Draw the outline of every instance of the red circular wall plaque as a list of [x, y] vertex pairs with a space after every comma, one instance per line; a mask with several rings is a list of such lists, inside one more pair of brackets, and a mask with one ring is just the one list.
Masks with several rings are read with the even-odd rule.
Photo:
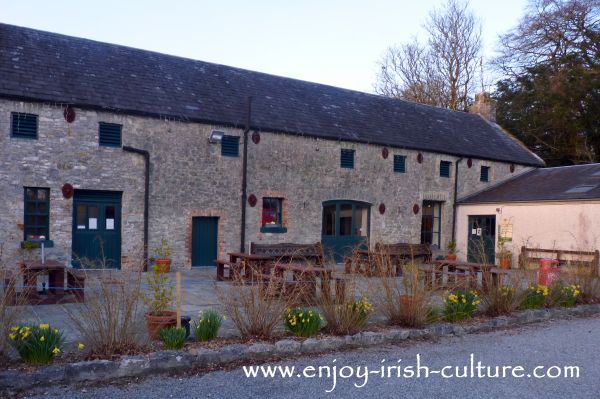
[[418, 214], [420, 210], [420, 208], [418, 204], [414, 204], [413, 207], [413, 212], [414, 214]]
[[69, 123], [72, 123], [75, 119], [76, 114], [75, 113], [75, 109], [70, 106], [66, 106], [63, 112], [64, 119]]
[[383, 148], [382, 151], [382, 157], [385, 159], [387, 159], [389, 154], [389, 150], [387, 148]]
[[260, 133], [258, 131], [254, 131], [252, 134], [251, 138], [253, 143], [256, 144], [258, 144], [260, 141]]
[[383, 215], [385, 212], [386, 208], [384, 203], [381, 203], [379, 206], [379, 213]]
[[257, 199], [255, 195], [253, 194], [251, 194], [248, 198], [248, 204], [252, 207], [254, 207], [257, 203]]
[[62, 187], [61, 192], [62, 190], [63, 197], [67, 199], [70, 199], [73, 195], [74, 190], [72, 185], [68, 183], [65, 183]]
[[423, 157], [422, 153], [418, 153], [417, 157], [417, 161], [418, 163], [422, 163], [423, 159]]
[[468, 168], [471, 168], [473, 163], [471, 158], [470, 158], [467, 160], [467, 164]]

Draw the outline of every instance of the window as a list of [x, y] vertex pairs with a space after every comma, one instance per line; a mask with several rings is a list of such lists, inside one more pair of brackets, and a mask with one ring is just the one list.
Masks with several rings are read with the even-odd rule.
[[440, 161], [440, 177], [450, 178], [450, 168], [452, 163], [448, 161]]
[[406, 171], [406, 156], [400, 155], [394, 155], [394, 164], [393, 168], [394, 172], [399, 173], [405, 173]]
[[44, 236], [47, 242], [49, 239], [49, 189], [45, 188], [37, 188], [25, 187], [24, 192], [24, 240], [36, 239], [39, 236]]
[[489, 180], [489, 171], [490, 167], [486, 166], [481, 166], [480, 181], [483, 182], [488, 182]]
[[99, 146], [117, 147], [121, 147], [122, 139], [122, 126], [118, 124], [99, 122]]
[[11, 115], [11, 137], [33, 139], [37, 139], [38, 121], [38, 116], [36, 115], [24, 113], [16, 113], [14, 111]]
[[441, 211], [442, 203], [433, 201], [425, 201], [424, 200], [422, 210], [421, 243], [427, 244], [440, 246], [440, 241]]
[[341, 168], [353, 169], [354, 167], [354, 158], [355, 150], [349, 149], [341, 149], [341, 151], [340, 164]]
[[263, 198], [263, 204], [261, 226], [261, 232], [283, 233], [288, 231], [283, 225], [282, 213], [283, 207], [283, 198]]
[[221, 155], [229, 157], [239, 157], [239, 137], [235, 136], [223, 135], [221, 142]]

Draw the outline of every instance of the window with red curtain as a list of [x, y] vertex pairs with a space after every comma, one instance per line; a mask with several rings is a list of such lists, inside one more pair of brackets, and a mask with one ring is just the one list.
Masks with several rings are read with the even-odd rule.
[[279, 198], [263, 198], [262, 219], [262, 227], [282, 227], [282, 205], [283, 199]]

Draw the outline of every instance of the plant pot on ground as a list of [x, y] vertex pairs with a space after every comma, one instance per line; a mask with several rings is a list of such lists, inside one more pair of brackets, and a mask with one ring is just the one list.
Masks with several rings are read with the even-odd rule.
[[166, 239], [162, 239], [159, 247], [155, 248], [155, 254], [156, 254], [154, 262], [157, 269], [159, 273], [166, 273], [170, 272], [171, 264], [171, 249], [167, 243]]
[[500, 238], [497, 245], [498, 249], [496, 256], [499, 261], [500, 268], [505, 269], [510, 269], [512, 262], [512, 253], [505, 245], [507, 240]]
[[154, 340], [158, 339], [158, 332], [162, 329], [176, 326], [177, 322], [176, 316], [176, 312], [172, 310], [173, 294], [173, 284], [169, 281], [169, 277], [160, 271], [154, 266], [151, 273], [146, 278], [148, 286], [147, 291], [143, 295], [143, 299], [148, 308], [148, 312], [145, 315], [146, 324], [150, 337]]

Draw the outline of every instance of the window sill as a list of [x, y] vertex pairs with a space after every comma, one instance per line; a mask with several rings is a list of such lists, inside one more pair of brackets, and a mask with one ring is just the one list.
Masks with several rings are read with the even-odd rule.
[[283, 233], [287, 233], [287, 228], [280, 226], [262, 226], [260, 230], [261, 233], [275, 233], [279, 234]]
[[[54, 247], [54, 244], [52, 240], [45, 240], [44, 242], [44, 246], [45, 248], [49, 248]], [[34, 246], [34, 248], [40, 248], [40, 242], [31, 242]], [[24, 246], [24, 242], [26, 241], [22, 241], [20, 245], [20, 246], [23, 250]]]

